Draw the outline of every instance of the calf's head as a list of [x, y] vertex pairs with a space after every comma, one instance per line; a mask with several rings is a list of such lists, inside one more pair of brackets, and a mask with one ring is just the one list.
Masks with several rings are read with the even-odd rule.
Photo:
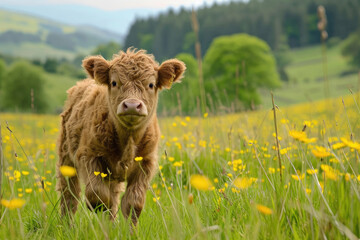
[[129, 48], [126, 52], [121, 51], [118, 55], [114, 55], [112, 60], [108, 61], [100, 56], [91, 56], [83, 60], [83, 66], [91, 78], [95, 79], [98, 84], [102, 84], [108, 86], [108, 92], [109, 108], [112, 114], [117, 118], [121, 125], [127, 128], [138, 128], [152, 118], [156, 111], [159, 90], [166, 88], [170, 88], [173, 82], [178, 82], [181, 78], [186, 68], [184, 63], [176, 59], [167, 60], [160, 65], [154, 60], [153, 56], [148, 54], [143, 50], [137, 51]]

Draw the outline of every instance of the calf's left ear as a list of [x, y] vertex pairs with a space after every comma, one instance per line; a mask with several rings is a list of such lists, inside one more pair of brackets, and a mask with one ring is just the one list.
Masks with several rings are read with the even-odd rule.
[[96, 80], [98, 83], [103, 84], [109, 84], [109, 72], [110, 66], [108, 62], [103, 57], [99, 55], [100, 56], [93, 56], [85, 58], [82, 63], [83, 68], [85, 69], [91, 78]]
[[158, 74], [157, 87], [160, 89], [165, 88], [170, 89], [173, 82], [180, 82], [180, 81], [183, 76], [184, 71], [185, 72], [186, 68], [185, 64], [183, 62], [176, 59], [171, 59], [166, 61], [161, 64], [158, 70]]

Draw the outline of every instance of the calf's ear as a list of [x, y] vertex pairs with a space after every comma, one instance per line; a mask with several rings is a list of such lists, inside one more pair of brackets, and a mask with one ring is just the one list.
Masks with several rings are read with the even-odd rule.
[[83, 68], [87, 71], [88, 75], [93, 79], [95, 79], [98, 83], [103, 84], [109, 84], [109, 70], [110, 66], [108, 62], [101, 56], [92, 56], [85, 58], [82, 62], [82, 64]]
[[169, 89], [171, 86], [173, 82], [180, 82], [181, 79], [186, 68], [185, 64], [183, 62], [176, 59], [171, 59], [166, 61], [161, 64], [158, 70], [158, 74], [157, 87], [160, 89], [165, 88]]

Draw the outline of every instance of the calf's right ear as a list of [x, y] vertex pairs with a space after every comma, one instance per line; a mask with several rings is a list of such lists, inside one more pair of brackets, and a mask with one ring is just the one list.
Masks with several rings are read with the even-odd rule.
[[110, 66], [108, 62], [103, 57], [99, 55], [100, 56], [91, 56], [86, 58], [82, 61], [82, 65], [83, 67], [87, 72], [90, 77], [96, 81], [101, 84], [109, 84], [109, 72]]

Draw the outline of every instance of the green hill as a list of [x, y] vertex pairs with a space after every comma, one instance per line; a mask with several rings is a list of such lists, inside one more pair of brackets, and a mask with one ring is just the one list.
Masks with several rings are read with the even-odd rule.
[[23, 57], [33, 59], [45, 59], [46, 57], [59, 58], [66, 58], [70, 59], [80, 52], [86, 54], [97, 45], [111, 41], [121, 42], [121, 36], [114, 33], [93, 27], [85, 26], [72, 26], [33, 16], [0, 9], [0, 53], [8, 55]]
[[[320, 45], [308, 47], [290, 50], [291, 64], [285, 69], [290, 79], [288, 83], [284, 83], [282, 87], [274, 91], [276, 103], [280, 106], [285, 106], [308, 101], [312, 102], [313, 101], [323, 99], [325, 98], [325, 83], [323, 80], [323, 72], [322, 49]], [[329, 85], [329, 97], [338, 97], [350, 94], [349, 89], [355, 92], [360, 90], [360, 77], [356, 71], [354, 71], [348, 63], [347, 59], [340, 54], [343, 42], [326, 50], [327, 59], [327, 69]], [[271, 107], [271, 100], [269, 91], [263, 91], [262, 98], [264, 107]]]

